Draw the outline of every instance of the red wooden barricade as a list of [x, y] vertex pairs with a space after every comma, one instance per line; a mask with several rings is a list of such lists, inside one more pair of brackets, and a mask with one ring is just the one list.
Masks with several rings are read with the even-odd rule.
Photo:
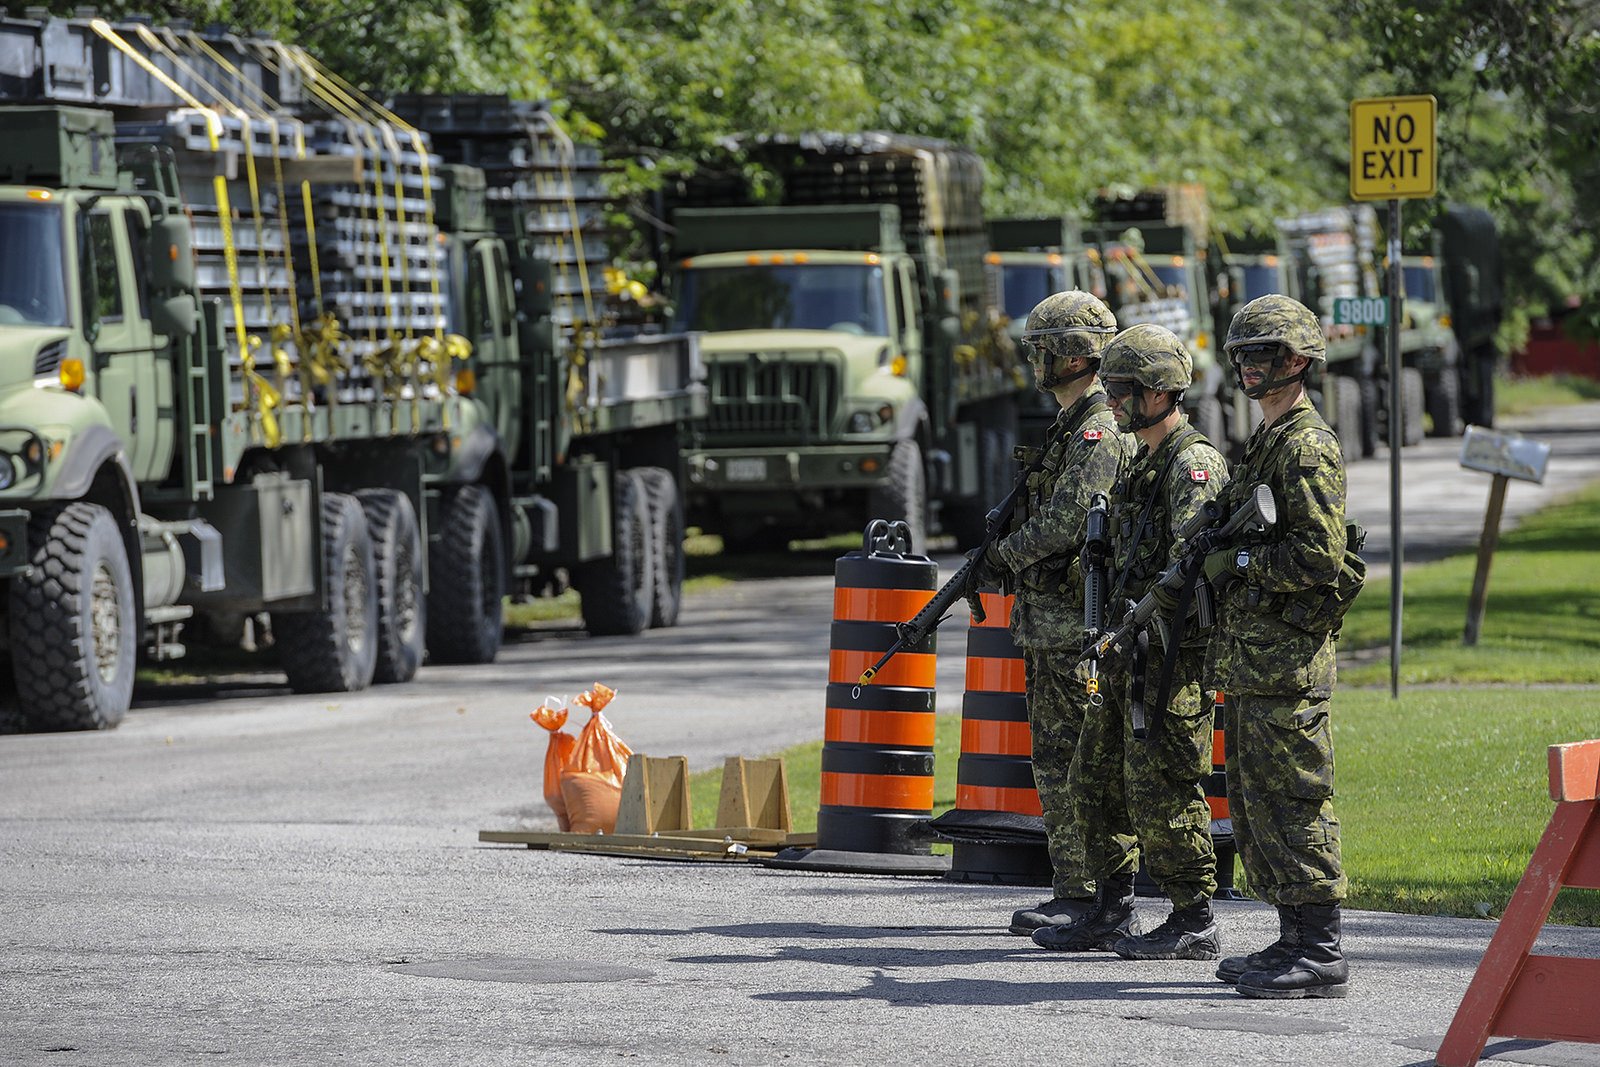
[[1561, 887], [1600, 889], [1600, 739], [1549, 748], [1550, 792], [1557, 806], [1466, 992], [1434, 1062], [1440, 1067], [1467, 1067], [1476, 1063], [1489, 1036], [1600, 1043], [1600, 1013], [1595, 992], [1600, 988], [1600, 959], [1537, 955], [1530, 953]]

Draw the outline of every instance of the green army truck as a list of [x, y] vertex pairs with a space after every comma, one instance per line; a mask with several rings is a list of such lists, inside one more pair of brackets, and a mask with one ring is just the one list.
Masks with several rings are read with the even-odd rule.
[[980, 539], [995, 486], [1007, 482], [1024, 379], [1021, 363], [987, 296], [980, 168], [974, 154], [939, 142], [882, 134], [766, 138], [746, 149], [777, 178], [777, 204], [762, 205], [743, 179], [704, 174], [679, 183], [672, 192], [673, 329], [701, 332], [711, 409], [686, 458], [690, 520], [737, 548], [802, 536], [856, 530], [871, 517], [906, 520], [920, 549], [927, 533], [946, 529], [967, 545]]
[[1127, 193], [1105, 192], [1095, 200], [1095, 221], [1085, 229], [1085, 239], [1105, 274], [1108, 301], [1122, 329], [1143, 322], [1167, 327], [1183, 341], [1193, 360], [1193, 383], [1185, 395], [1184, 406], [1195, 427], [1221, 448], [1232, 438], [1226, 413], [1232, 398], [1232, 382], [1218, 356], [1214, 323], [1218, 265], [1209, 252], [1209, 213], [1201, 187], [1180, 186]]
[[[1105, 298], [1106, 288], [1103, 274], [1089, 258], [1083, 243], [1080, 224], [1074, 218], [1059, 216], [989, 219], [988, 227], [990, 250], [986, 258], [994, 301], [1004, 317], [1007, 331], [1014, 343], [1019, 343], [1028, 317], [1035, 306], [1049, 295], [1074, 288]], [[1019, 437], [1025, 444], [1040, 445], [1060, 409], [1052, 396], [1032, 389], [1019, 402]], [[1032, 384], [1031, 364], [1027, 369]]]
[[[1429, 415], [1433, 436], [1459, 436], [1467, 422], [1487, 426], [1493, 425], [1495, 376], [1498, 360], [1495, 338], [1501, 319], [1500, 272], [1498, 234], [1491, 214], [1480, 208], [1454, 204], [1447, 206], [1429, 236], [1426, 251], [1402, 257], [1403, 327], [1399, 340], [1406, 369], [1414, 375], [1411, 391], [1403, 393], [1408, 441], [1420, 437], [1420, 409]], [[1425, 399], [1419, 404], [1414, 394], [1417, 376]]]
[[[640, 468], [674, 456], [680, 424], [704, 411], [693, 339], [590, 340], [580, 358], [552, 339], [549, 259], [517, 255], [469, 217], [482, 211], [483, 177], [459, 171], [444, 202], [432, 203], [424, 155], [329, 143], [362, 131], [349, 120], [313, 129], [293, 118], [228, 116], [131, 93], [117, 76], [117, 122], [110, 110], [54, 105], [0, 107], [0, 352], [11, 377], [0, 384], [0, 632], [16, 696], [0, 702], [7, 728], [70, 729], [116, 726], [129, 706], [136, 661], [177, 658], [189, 644], [230, 644], [268, 631], [295, 690], [347, 691], [411, 678], [422, 661], [487, 663], [501, 645], [502, 597], [516, 582], [535, 589], [581, 581], [591, 630], [621, 633], [671, 621], [681, 571], [660, 585], [651, 557], [662, 511], [678, 514]], [[23, 98], [40, 98], [39, 74], [67, 69], [44, 49], [6, 55], [29, 69], [4, 71]], [[65, 20], [9, 21], [4, 31], [60, 43]], [[229, 211], [247, 169], [268, 158], [275, 175]], [[198, 127], [210, 151], [187, 153], [182, 141]], [[125, 40], [96, 19], [100, 38]]]

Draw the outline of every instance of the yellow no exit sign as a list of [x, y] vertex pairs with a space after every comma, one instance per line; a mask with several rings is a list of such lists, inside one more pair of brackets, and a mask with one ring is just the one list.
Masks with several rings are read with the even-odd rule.
[[1350, 107], [1350, 189], [1353, 200], [1378, 200], [1424, 198], [1434, 196], [1437, 184], [1436, 99], [1430, 94], [1352, 100]]

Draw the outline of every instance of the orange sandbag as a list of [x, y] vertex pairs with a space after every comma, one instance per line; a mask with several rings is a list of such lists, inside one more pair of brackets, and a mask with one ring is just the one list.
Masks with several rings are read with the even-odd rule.
[[530, 716], [531, 720], [551, 732], [544, 762], [543, 796], [557, 817], [559, 829], [564, 832], [571, 828], [561, 782], [561, 774], [568, 767], [578, 739], [560, 729], [568, 719], [568, 711], [562, 698], [548, 697]]
[[561, 776], [561, 788], [572, 830], [579, 833], [614, 832], [623, 781], [632, 750], [619, 739], [601, 711], [615, 696], [615, 691], [597, 683], [592, 689], [579, 695], [573, 702], [591, 708], [591, 717], [580, 733], [573, 754]]

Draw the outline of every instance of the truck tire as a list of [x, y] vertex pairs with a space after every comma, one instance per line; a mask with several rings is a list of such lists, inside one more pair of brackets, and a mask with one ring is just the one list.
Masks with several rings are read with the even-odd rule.
[[427, 645], [430, 658], [437, 663], [486, 664], [494, 661], [502, 642], [505, 583], [502, 532], [494, 496], [487, 487], [475, 484], [460, 487], [443, 502], [440, 536], [429, 557], [430, 582], [427, 603]]
[[1361, 387], [1355, 379], [1342, 375], [1332, 375], [1326, 384], [1331, 393], [1331, 407], [1334, 414], [1334, 427], [1346, 464], [1361, 456], [1363, 421]]
[[642, 481], [648, 502], [652, 537], [653, 572], [650, 627], [661, 628], [675, 626], [680, 612], [682, 589], [685, 572], [683, 502], [673, 475], [664, 468], [644, 467], [635, 472]]
[[927, 550], [925, 473], [921, 448], [914, 439], [905, 439], [896, 443], [892, 451], [884, 484], [869, 494], [869, 519], [880, 518], [892, 521], [905, 521], [910, 528], [912, 552], [922, 553]]
[[12, 578], [10, 592], [10, 639], [20, 712], [28, 728], [36, 730], [79, 730], [115, 728], [130, 706], [140, 633], [131, 569], [118, 522], [109, 510], [97, 504], [77, 502], [41, 510], [31, 517], [28, 530], [30, 574]]
[[1383, 427], [1385, 408], [1379, 403], [1380, 391], [1377, 379], [1369, 374], [1356, 380], [1359, 407], [1358, 418], [1360, 457], [1370, 457], [1375, 455], [1381, 438], [1380, 431]]
[[378, 625], [378, 586], [372, 541], [362, 507], [352, 495], [326, 492], [322, 498], [322, 571], [328, 602], [327, 610], [272, 613], [272, 630], [280, 661], [292, 688], [299, 693], [350, 692], [366, 689], [372, 682], [377, 657]]
[[1200, 396], [1194, 402], [1194, 412], [1192, 424], [1215, 447], [1221, 450], [1226, 450], [1228, 442], [1227, 433], [1227, 425], [1221, 403], [1216, 395]]
[[363, 489], [355, 494], [363, 509], [374, 548], [378, 604], [377, 655], [373, 682], [385, 684], [406, 682], [415, 677], [425, 654], [426, 620], [422, 543], [414, 508], [405, 493], [386, 489]]
[[1483, 345], [1464, 357], [1461, 366], [1462, 381], [1467, 401], [1464, 406], [1466, 421], [1485, 428], [1493, 428], [1495, 415], [1495, 356], [1491, 346]]
[[1446, 366], [1426, 380], [1426, 409], [1432, 420], [1431, 437], [1459, 437], [1463, 431], [1459, 370], [1454, 366]]
[[575, 577], [586, 627], [591, 634], [602, 636], [638, 634], [649, 626], [652, 614], [654, 582], [654, 559], [648, 489], [637, 471], [620, 471], [616, 480], [612, 557], [584, 565]]
[[1401, 423], [1402, 445], [1408, 447], [1420, 444], [1424, 437], [1425, 392], [1422, 372], [1416, 368], [1406, 367], [1401, 369]]

